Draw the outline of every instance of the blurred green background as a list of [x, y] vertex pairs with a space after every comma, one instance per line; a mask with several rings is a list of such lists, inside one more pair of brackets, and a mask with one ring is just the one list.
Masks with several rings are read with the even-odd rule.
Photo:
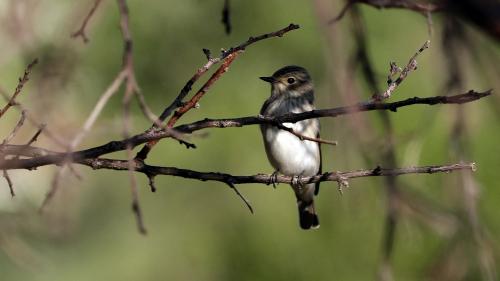
[[[170, 177], [157, 177], [157, 193], [150, 193], [145, 176], [139, 175], [140, 198], [148, 235], [139, 235], [131, 209], [128, 173], [76, 167], [83, 176], [82, 181], [67, 173], [54, 200], [42, 216], [37, 211], [58, 167], [49, 166], [32, 171], [11, 171], [17, 196], [11, 199], [6, 182], [0, 182], [0, 280], [374, 280], [380, 267], [386, 206], [385, 182], [383, 178], [354, 179], [341, 197], [334, 182], [325, 182], [316, 204], [322, 225], [318, 231], [301, 231], [298, 226], [295, 200], [289, 186], [242, 185], [238, 188], [252, 203], [256, 214], [251, 215], [234, 193], [223, 184]], [[325, 0], [307, 1], [231, 1], [232, 34], [226, 35], [220, 21], [223, 1], [188, 0], [184, 1], [129, 0], [130, 24], [135, 47], [134, 56], [137, 79], [151, 108], [158, 114], [169, 104], [196, 69], [206, 62], [201, 48], [208, 48], [216, 55], [220, 49], [240, 44], [249, 37], [277, 30], [293, 22], [302, 27], [282, 37], [263, 41], [249, 47], [201, 101], [199, 109], [191, 110], [178, 124], [204, 119], [256, 115], [271, 89], [257, 77], [269, 75], [284, 65], [297, 64], [309, 69], [316, 85], [317, 108], [329, 108], [365, 100], [372, 94], [359, 71], [349, 74], [347, 65], [355, 47], [351, 20], [347, 16], [334, 26], [325, 25], [340, 9], [342, 2]], [[11, 94], [26, 64], [37, 56], [40, 61], [19, 100], [39, 122], [45, 122], [52, 131], [69, 140], [79, 129], [98, 98], [117, 74], [121, 65], [122, 43], [116, 2], [104, 0], [88, 26], [89, 43], [70, 38], [92, 6], [93, 1], [38, 0], [5, 0], [0, 3], [0, 86]], [[485, 231], [485, 246], [496, 258], [500, 232], [497, 207], [500, 203], [498, 184], [500, 123], [497, 97], [490, 97], [464, 106], [468, 157], [453, 156], [451, 138], [457, 106], [411, 106], [389, 114], [394, 126], [395, 151], [398, 166], [445, 164], [462, 161], [477, 163], [478, 170], [473, 175], [480, 190], [478, 203], [479, 223]], [[392, 264], [395, 280], [422, 280], [431, 278], [443, 260], [450, 259], [451, 272], [466, 271], [459, 280], [482, 280], [481, 254], [464, 215], [464, 195], [461, 173], [399, 176], [397, 185], [408, 194], [455, 223], [451, 229], [432, 214], [424, 219], [410, 212], [402, 212], [397, 228]], [[400, 10], [381, 10], [359, 6], [364, 19], [370, 54], [380, 87], [384, 87], [390, 60], [404, 66], [410, 56], [429, 38], [432, 47], [418, 58], [419, 67], [397, 90], [392, 100], [421, 96], [443, 95], [448, 73], [445, 62], [448, 50], [441, 48], [442, 23], [438, 14], [434, 17], [433, 32], [429, 36], [426, 18], [419, 14]], [[149, 164], [244, 175], [271, 173], [257, 125], [238, 128], [205, 130], [191, 138], [198, 148], [190, 151], [171, 140], [162, 140], [148, 159]], [[374, 167], [385, 164], [377, 152], [386, 148], [387, 141], [377, 112], [322, 120], [322, 138], [340, 141], [337, 147], [323, 147], [324, 171], [342, 171]], [[481, 60], [468, 53], [460, 57], [464, 73], [463, 90], [499, 89], [498, 70], [499, 45], [472, 27], [466, 29], [477, 41]], [[122, 138], [122, 94], [121, 90], [109, 103], [92, 131], [79, 147], [86, 148]], [[17, 110], [11, 110], [2, 120], [1, 133], [6, 136], [20, 116]], [[134, 104], [133, 133], [140, 133], [150, 125]], [[25, 143], [37, 128], [26, 125], [13, 143]], [[49, 139], [42, 136], [36, 145], [61, 150]], [[365, 122], [370, 129], [360, 132], [359, 122]], [[125, 158], [124, 153], [115, 153], [112, 157]]]

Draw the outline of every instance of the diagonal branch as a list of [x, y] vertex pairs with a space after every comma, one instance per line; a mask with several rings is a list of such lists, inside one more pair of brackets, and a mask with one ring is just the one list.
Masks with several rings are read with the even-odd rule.
[[71, 38], [83, 37], [82, 38], [82, 39], [84, 43], [88, 43], [89, 40], [86, 34], [85, 30], [89, 21], [94, 14], [102, 0], [95, 0], [94, 4], [87, 15], [84, 19], [79, 29], [73, 33], [71, 34]]
[[183, 100], [190, 91], [195, 82], [209, 70], [213, 65], [218, 63], [223, 60], [230, 55], [239, 51], [243, 51], [250, 45], [263, 40], [274, 37], [281, 37], [288, 32], [299, 28], [299, 26], [295, 24], [291, 23], [290, 25], [280, 30], [255, 37], [251, 37], [246, 41], [235, 47], [232, 47], [226, 51], [223, 51], [220, 57], [216, 58], [210, 58], [207, 63], [198, 69], [195, 74], [191, 77], [171, 104], [165, 108], [159, 118], [161, 122], [165, 121], [168, 116], [177, 108], [183, 105]]
[[[410, 72], [417, 69], [417, 63], [416, 59], [418, 55], [419, 55], [430, 46], [430, 40], [427, 40], [422, 46], [410, 59], [406, 66], [402, 70], [393, 62], [390, 63], [390, 73], [388, 77], [388, 88], [382, 93], [377, 93], [372, 96], [373, 100], [380, 101], [389, 98], [396, 89], [406, 78]], [[393, 78], [396, 74], [400, 74], [397, 79], [393, 80]]]
[[24, 72], [24, 73], [23, 77], [19, 78], [19, 81], [13, 94], [8, 102], [0, 111], [0, 118], [8, 111], [10, 107], [17, 104], [15, 100], [17, 97], [21, 92], [24, 86], [29, 80], [29, 76], [31, 73], [32, 68], [38, 63], [38, 59], [34, 59], [27, 67]]
[[[223, 61], [224, 63], [205, 84], [195, 96], [201, 97], [204, 93], [200, 95], [200, 92], [208, 90], [206, 86], [210, 87], [227, 69], [227, 68], [238, 55], [242, 51], [243, 51], [250, 45], [265, 39], [276, 37], [281, 37], [288, 32], [299, 28], [299, 26], [293, 23], [288, 26], [277, 31], [265, 34], [255, 37], [251, 37], [246, 41], [235, 47], [231, 47], [228, 51], [223, 51], [220, 57], [216, 58], [212, 58], [209, 50], [203, 49], [204, 52], [207, 57], [208, 61], [205, 65], [198, 69], [195, 74], [191, 77], [171, 104], [166, 107], [156, 122], [153, 124], [152, 129], [159, 127], [156, 124], [164, 122], [172, 113], [177, 108], [184, 108], [185, 106], [184, 99], [191, 90], [195, 82], [210, 69], [213, 65]], [[135, 159], [139, 161], [144, 161], [156, 142], [150, 142], [140, 150]], [[172, 117], [169, 123], [173, 125], [179, 117]], [[191, 109], [196, 103], [193, 103], [187, 110]]]
[[4, 139], [0, 145], [0, 152], [1, 152], [3, 147], [11, 141], [17, 134], [23, 125], [26, 118], [26, 111], [22, 111], [21, 114], [21, 116], [18, 122], [14, 128], [8, 136]]
[[[177, 121], [187, 112], [192, 109], [196, 107], [199, 101], [208, 91], [213, 84], [227, 71], [229, 67], [232, 63], [238, 56], [242, 51], [232, 53], [225, 58], [223, 63], [213, 74], [210, 78], [190, 100], [177, 110], [167, 123], [167, 128], [172, 128]], [[139, 152], [134, 159], [142, 161], [146, 159], [153, 146], [156, 145], [157, 141], [151, 141], [146, 144]]]

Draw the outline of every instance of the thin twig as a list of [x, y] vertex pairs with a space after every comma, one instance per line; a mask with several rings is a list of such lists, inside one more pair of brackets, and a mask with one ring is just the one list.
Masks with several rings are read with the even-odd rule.
[[[53, 142], [61, 147], [67, 147], [66, 143], [63, 139], [59, 137], [53, 132], [47, 128], [46, 129], [46, 124], [43, 124], [39, 123], [38, 119], [30, 114], [22, 104], [18, 102], [14, 102], [14, 107], [16, 107], [18, 111], [23, 112], [21, 111], [26, 111], [26, 119], [34, 126], [40, 128], [40, 127], [44, 127], [43, 134], [49, 138]], [[8, 103], [10, 99], [10, 98], [4, 89], [0, 88], [0, 94]]]
[[[262, 40], [274, 37], [281, 37], [288, 32], [299, 28], [299, 26], [293, 23], [288, 26], [277, 31], [250, 38], [246, 41], [237, 46], [222, 52], [221, 56], [216, 58], [212, 58], [209, 51], [204, 49], [204, 52], [208, 59], [207, 63], [198, 69], [195, 74], [191, 77], [181, 90], [178, 95], [170, 105], [166, 107], [160, 116], [158, 121], [154, 123], [152, 129], [156, 128], [155, 124], [164, 122], [172, 113], [177, 108], [184, 106], [183, 100], [191, 90], [194, 83], [210, 69], [214, 65], [234, 54], [245, 50], [250, 45]], [[139, 161], [144, 161], [152, 148], [157, 142], [151, 142], [142, 148], [136, 156], [135, 159]]]
[[306, 140], [324, 144], [332, 145], [336, 145], [339, 143], [336, 141], [332, 141], [326, 140], [319, 138], [315, 138], [306, 136], [302, 134], [298, 133], [291, 128], [287, 127], [280, 123], [277, 123], [276, 126], [280, 129], [284, 130], [296, 136], [301, 140]]
[[[216, 70], [210, 78], [198, 91], [189, 101], [184, 103], [182, 107], [175, 111], [174, 115], [171, 117], [167, 123], [167, 128], [172, 128], [175, 123], [187, 112], [192, 109], [196, 107], [199, 101], [208, 91], [213, 84], [226, 72], [233, 61], [237, 58], [241, 51], [232, 53], [224, 59], [224, 61], [220, 67]], [[145, 160], [148, 154], [151, 150], [154, 145], [156, 145], [157, 141], [153, 141], [147, 143], [139, 152], [134, 159], [141, 161]]]
[[148, 178], [149, 184], [151, 191], [152, 192], [156, 192], [157, 189], [155, 183], [155, 176], [150, 175], [146, 174]]
[[46, 126], [46, 124], [41, 124], [39, 128], [33, 136], [27, 143], [26, 146], [30, 146], [32, 144], [37, 141], [39, 136], [45, 128]]
[[6, 180], [8, 184], [11, 196], [12, 197], [16, 196], [15, 195], [15, 193], [12, 181], [7, 171], [8, 170], [3, 170], [3, 176]]
[[11, 141], [17, 134], [20, 129], [23, 125], [26, 118], [26, 111], [22, 111], [21, 114], [20, 120], [19, 120], [14, 128], [8, 136], [4, 139], [0, 145], [0, 151], [1, 151], [3, 147]]
[[85, 32], [85, 30], [90, 19], [94, 14], [102, 0], [95, 0], [94, 4], [87, 15], [84, 19], [79, 29], [73, 33], [71, 34], [71, 38], [83, 37], [82, 38], [82, 39], [84, 43], [88, 43], [89, 40]]
[[17, 97], [21, 92], [24, 86], [29, 80], [29, 76], [31, 73], [33, 67], [38, 63], [38, 59], [34, 59], [27, 67], [24, 72], [24, 73], [23, 77], [19, 78], [19, 81], [13, 94], [8, 102], [0, 111], [0, 118], [5, 114], [10, 107], [17, 104], [16, 100], [15, 100]]
[[140, 234], [144, 235], [148, 234], [145, 226], [141, 208], [140, 207], [139, 196], [138, 191], [137, 182], [134, 172], [133, 174], [134, 168], [134, 164], [132, 150], [127, 148], [127, 169], [129, 173], [129, 177], [131, 189], [132, 199], [132, 210], [135, 216], [138, 230]]
[[194, 96], [179, 109], [177, 110], [167, 123], [167, 127], [171, 128], [184, 114], [193, 108], [195, 108], [198, 103], [202, 97], [206, 94], [211, 87], [229, 68], [232, 63], [238, 56], [242, 52], [234, 52], [225, 58], [223, 63], [213, 74], [210, 78], [198, 91]]
[[[419, 55], [430, 46], [430, 40], [427, 40], [422, 46], [410, 59], [406, 66], [401, 70], [393, 63], [390, 64], [390, 72], [388, 82], [388, 88], [382, 93], [377, 93], [372, 96], [372, 100], [379, 101], [389, 98], [397, 87], [403, 82], [410, 72], [417, 69], [417, 64], [416, 57]], [[399, 76], [395, 81], [391, 77], [398, 73], [399, 72]]]
[[[143, 113], [148, 117], [151, 112], [147, 106], [137, 84], [135, 76], [133, 60], [133, 45], [132, 36], [129, 27], [129, 12], [127, 4], [125, 0], [118, 0], [118, 3], [120, 15], [120, 25], [124, 43], [123, 64], [123, 68], [126, 73], [125, 86], [125, 91], [123, 99], [123, 134], [125, 138], [129, 138], [131, 129], [130, 110], [132, 96], [135, 94], [138, 98]], [[139, 233], [145, 235], [147, 232], [145, 226], [139, 201], [139, 197], [136, 178], [133, 169], [134, 165], [134, 161], [132, 153], [132, 147], [127, 144], [126, 151], [132, 199], [132, 209], [135, 215], [136, 220]], [[153, 121], [156, 121], [156, 116], [152, 116]]]
[[[393, 279], [391, 259], [396, 239], [396, 230], [399, 219], [399, 209], [398, 200], [400, 192], [396, 177], [390, 176], [384, 178], [384, 182], [386, 198], [386, 211], [381, 250], [382, 256], [379, 266], [378, 276], [380, 281], [389, 281]], [[353, 51], [352, 70], [354, 75], [354, 66], [360, 65], [362, 71], [363, 77], [373, 93], [380, 93], [375, 72], [370, 57], [368, 50], [368, 40], [364, 20], [357, 6], [351, 7], [351, 17], [353, 21], [353, 30], [357, 48]], [[374, 153], [377, 160], [388, 166], [397, 166], [397, 160], [394, 148], [395, 144], [392, 121], [387, 111], [379, 111], [379, 116], [383, 125], [382, 130], [382, 137], [387, 148], [382, 150], [377, 150], [373, 152], [368, 148], [371, 141], [360, 144], [361, 153], [366, 156], [370, 153]], [[390, 62], [390, 72], [388, 76], [388, 84], [392, 83], [393, 77], [402, 71], [395, 63]]]
[[44, 199], [41, 204], [38, 210], [40, 214], [44, 213], [47, 207], [52, 200], [59, 189], [60, 185], [60, 182], [65, 172], [65, 169], [67, 169], [69, 163], [66, 163], [66, 165], [62, 165], [56, 172], [53, 178], [52, 179], [51, 186], [49, 190], [45, 195]]
[[183, 100], [190, 91], [195, 82], [213, 66], [213, 65], [218, 63], [233, 53], [244, 50], [250, 45], [263, 40], [274, 37], [281, 37], [290, 31], [298, 29], [300, 27], [293, 23], [288, 26], [277, 31], [269, 33], [254, 37], [251, 37], [246, 41], [235, 47], [230, 47], [227, 51], [223, 51], [220, 57], [216, 58], [209, 59], [206, 64], [199, 68], [196, 72], [188, 81], [174, 100], [169, 106], [167, 106], [159, 117], [161, 122], [165, 121], [168, 116], [177, 108], [183, 105]]
[[73, 139], [70, 145], [70, 150], [74, 150], [80, 143], [86, 135], [91, 129], [105, 106], [109, 100], [118, 90], [126, 76], [126, 71], [120, 71], [119, 73], [105, 91], [100, 97], [97, 102], [89, 116], [87, 118], [79, 132]]
[[230, 7], [230, 0], [224, 0], [224, 4], [222, 12], [222, 17], [221, 21], [224, 26], [226, 34], [229, 35], [231, 32], [232, 26], [231, 26]]
[[[115, 78], [98, 100], [90, 114], [87, 118], [83, 126], [78, 133], [72, 140], [67, 148], [69, 157], [71, 154], [90, 131], [100, 114], [111, 97], [117, 92], [124, 81], [128, 83], [135, 83], [133, 75], [130, 70], [129, 63], [125, 63], [132, 57], [128, 53], [132, 46], [127, 41], [130, 37], [128, 27], [124, 28], [124, 22], [128, 24], [128, 19], [122, 19], [124, 18], [121, 7], [120, 0], [118, 2], [121, 18], [120, 22], [125, 43], [124, 44], [123, 64], [122, 68]], [[66, 158], [61, 169], [57, 171], [53, 180], [51, 189], [48, 193], [40, 210], [43, 210], [58, 189], [58, 184], [60, 183], [60, 179], [63, 175], [65, 170], [64, 166], [72, 162], [72, 159]], [[71, 166], [70, 169], [74, 174], [79, 175]], [[88, 18], [94, 13], [91, 9]], [[87, 21], [84, 21], [83, 28], [85, 27]], [[96, 9], [99, 2], [95, 4]]]
[[[72, 140], [67, 148], [67, 156], [61, 164], [63, 166], [55, 173], [51, 188], [47, 194], [39, 210], [42, 212], [49, 203], [54, 196], [54, 195], [59, 188], [60, 179], [64, 174], [65, 170], [65, 166], [72, 162], [72, 153], [90, 131], [101, 112], [111, 97], [117, 92], [119, 88], [126, 76], [126, 72], [122, 70], [119, 73], [101, 96], [93, 109], [91, 113], [87, 118], [83, 126], [78, 133]], [[75, 171], [72, 168], [71, 171]]]
[[[45, 127], [45, 124], [42, 124], [37, 131], [29, 141], [24, 145], [25, 149], [27, 149], [37, 140], [39, 136], [42, 132]], [[20, 154], [18, 154], [12, 159], [20, 159], [18, 158], [22, 155]]]
[[234, 190], [237, 195], [245, 204], [249, 210], [253, 215], [254, 212], [253, 207], [251, 205], [249, 200], [244, 197], [232, 182], [226, 182], [226, 183], [230, 188]]

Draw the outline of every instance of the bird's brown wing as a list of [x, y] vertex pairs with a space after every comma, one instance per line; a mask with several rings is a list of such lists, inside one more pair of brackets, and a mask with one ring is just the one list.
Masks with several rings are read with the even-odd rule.
[[[318, 174], [322, 174], [322, 161], [321, 144], [319, 143], [318, 142], [319, 154], [320, 160], [319, 158], [320, 164]], [[319, 192], [320, 182], [317, 182], [315, 185], [315, 189], [314, 194], [317, 195], [318, 195]], [[320, 138], [320, 135], [319, 130], [315, 138]]]

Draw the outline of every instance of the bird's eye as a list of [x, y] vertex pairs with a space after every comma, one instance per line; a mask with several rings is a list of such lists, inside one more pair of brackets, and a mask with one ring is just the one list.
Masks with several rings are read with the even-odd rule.
[[295, 83], [296, 80], [293, 78], [291, 77], [287, 79], [287, 81], [290, 85], [291, 84]]

